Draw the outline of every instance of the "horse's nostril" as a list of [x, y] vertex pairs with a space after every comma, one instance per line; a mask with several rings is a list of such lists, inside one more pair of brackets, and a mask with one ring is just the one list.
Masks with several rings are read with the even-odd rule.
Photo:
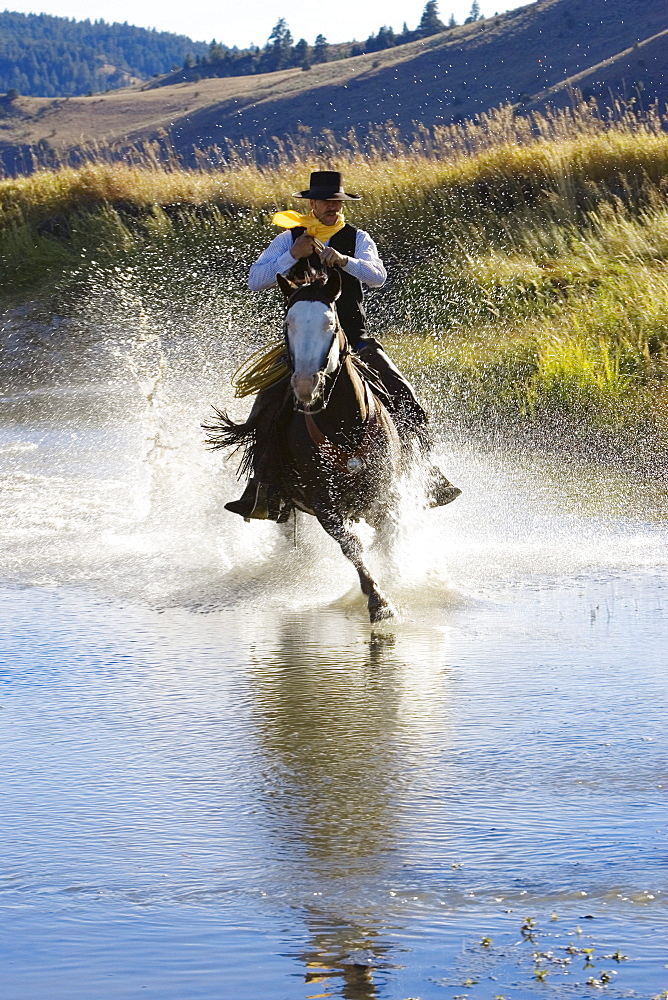
[[318, 376], [300, 375], [295, 374], [292, 378], [292, 384], [296, 397], [302, 402], [310, 402], [315, 394], [317, 390], [320, 381]]

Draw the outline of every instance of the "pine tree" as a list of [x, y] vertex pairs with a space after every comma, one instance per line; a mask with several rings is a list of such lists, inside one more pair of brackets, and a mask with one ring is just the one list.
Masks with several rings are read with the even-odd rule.
[[270, 70], [278, 70], [288, 65], [291, 61], [293, 38], [284, 18], [280, 18], [274, 27], [269, 37], [265, 51], [265, 65]]
[[416, 32], [421, 36], [428, 36], [443, 31], [445, 26], [439, 17], [437, 0], [428, 0], [423, 11], [421, 19]]
[[478, 0], [473, 0], [469, 16], [464, 23], [470, 23], [478, 20], [482, 18], [480, 6]]
[[[201, 56], [208, 50], [206, 43], [196, 43], [185, 37], [136, 27], [126, 24], [108, 24], [103, 20], [77, 22], [48, 15], [25, 15], [6, 11], [0, 14], [0, 92], [13, 87], [26, 94], [45, 97], [84, 94], [90, 90], [106, 90], [127, 84], [128, 74], [145, 79], [169, 72], [170, 67], [183, 65], [186, 55]], [[104, 72], [99, 72], [100, 66], [113, 67]], [[183, 79], [183, 70], [178, 70], [179, 76]]]
[[407, 23], [404, 20], [401, 32], [394, 35], [394, 45], [402, 45], [412, 40], [415, 36], [409, 31]]
[[457, 27], [457, 22], [453, 13], [452, 12], [448, 21], [447, 26], [450, 29]]
[[312, 60], [311, 53], [311, 47], [303, 37], [296, 44], [293, 49], [293, 64], [300, 67], [304, 70], [310, 69]]
[[325, 37], [321, 33], [315, 38], [314, 51], [314, 62], [319, 63], [327, 62], [329, 58], [329, 45]]

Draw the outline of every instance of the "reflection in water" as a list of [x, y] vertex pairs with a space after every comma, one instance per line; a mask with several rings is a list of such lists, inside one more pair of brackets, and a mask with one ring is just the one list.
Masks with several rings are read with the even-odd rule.
[[377, 971], [388, 968], [388, 917], [378, 899], [377, 886], [389, 886], [405, 820], [402, 800], [425, 764], [435, 725], [443, 727], [444, 639], [442, 632], [373, 632], [339, 614], [326, 616], [320, 613], [283, 618], [275, 635], [265, 636], [254, 653], [251, 682], [254, 692], [255, 716], [265, 763], [264, 800], [282, 863], [292, 868], [290, 895], [302, 908], [312, 944], [298, 955], [306, 967], [305, 982], [319, 988], [308, 996], [335, 996], [330, 990], [335, 979], [345, 1000], [363, 1000], [377, 996]]
[[343, 1000], [369, 1000], [380, 995], [374, 977], [379, 969], [394, 967], [385, 959], [390, 947], [381, 939], [379, 930], [343, 922], [325, 922], [316, 912], [308, 913], [306, 921], [311, 939], [311, 947], [297, 956], [305, 965], [305, 983], [311, 988], [307, 994], [308, 1000], [313, 1000], [317, 997], [331, 997], [336, 995], [332, 990], [336, 988]]
[[[78, 366], [83, 342], [74, 338], [48, 380], [13, 378], [0, 415], [0, 579], [24, 587], [39, 584], [39, 599], [27, 592], [23, 618], [3, 591], [5, 634], [18, 637], [5, 656], [3, 789], [12, 818], [4, 859], [2, 932], [11, 960], [2, 966], [6, 994], [43, 1000], [93, 1000], [138, 995], [148, 978], [158, 1000], [210, 1000], [224, 991], [239, 1000], [332, 996], [361, 999], [446, 996], [441, 976], [461, 950], [462, 938], [490, 934], [512, 989], [478, 976], [492, 952], [469, 949], [462, 966], [481, 981], [470, 1000], [489, 1000], [490, 993], [530, 998], [540, 986], [586, 996], [577, 964], [550, 972], [553, 986], [535, 982], [529, 956], [522, 972], [515, 947], [522, 919], [544, 915], [543, 942], [586, 944], [574, 928], [599, 935], [597, 977], [618, 947], [630, 955], [626, 978], [645, 999], [666, 986], [658, 942], [665, 922], [661, 797], [665, 788], [666, 488], [613, 470], [565, 464], [530, 453], [483, 452], [477, 440], [450, 450], [446, 459], [466, 493], [454, 507], [406, 520], [400, 569], [382, 576], [405, 614], [428, 627], [401, 622], [370, 636], [353, 570], [317, 525], [302, 525], [294, 552], [273, 525], [246, 525], [220, 508], [235, 491], [234, 470], [203, 451], [200, 429], [211, 399], [225, 403], [226, 373], [246, 352], [242, 331], [216, 323], [188, 338], [176, 312], [171, 326], [147, 323], [129, 296], [123, 324], [110, 317], [104, 354], [91, 343], [85, 372]], [[94, 601], [69, 600], [73, 586]], [[213, 610], [211, 615], [186, 615], [184, 608]]]

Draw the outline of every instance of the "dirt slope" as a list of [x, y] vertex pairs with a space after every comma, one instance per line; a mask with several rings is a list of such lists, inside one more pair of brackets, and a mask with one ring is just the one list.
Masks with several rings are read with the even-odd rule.
[[393, 120], [402, 132], [409, 133], [415, 120], [430, 125], [465, 119], [504, 102], [535, 108], [547, 102], [564, 103], [573, 85], [596, 95], [634, 94], [639, 83], [643, 101], [668, 101], [668, 5], [649, 0], [539, 0], [525, 7], [390, 50], [320, 65], [307, 72], [296, 69], [258, 76], [205, 80], [152, 89], [130, 88], [98, 96], [52, 100], [26, 97], [0, 103], [0, 151], [4, 150], [5, 161], [38, 142], [61, 151], [91, 141], [100, 143], [134, 141], [170, 134], [178, 150], [188, 155], [194, 146], [205, 147], [227, 137], [237, 140], [248, 136], [262, 146], [271, 137], [295, 133], [300, 126], [343, 134], [352, 126], [363, 132], [371, 124]]

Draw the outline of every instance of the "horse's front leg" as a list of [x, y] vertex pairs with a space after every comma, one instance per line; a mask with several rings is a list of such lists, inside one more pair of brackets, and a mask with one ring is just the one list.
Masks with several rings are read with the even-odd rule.
[[339, 514], [329, 512], [325, 514], [316, 512], [317, 517], [324, 530], [338, 542], [344, 555], [351, 561], [358, 573], [362, 591], [368, 598], [368, 608], [371, 622], [375, 623], [396, 616], [396, 611], [393, 605], [380, 589], [364, 562], [362, 544], [355, 534], [347, 527], [345, 521]]

